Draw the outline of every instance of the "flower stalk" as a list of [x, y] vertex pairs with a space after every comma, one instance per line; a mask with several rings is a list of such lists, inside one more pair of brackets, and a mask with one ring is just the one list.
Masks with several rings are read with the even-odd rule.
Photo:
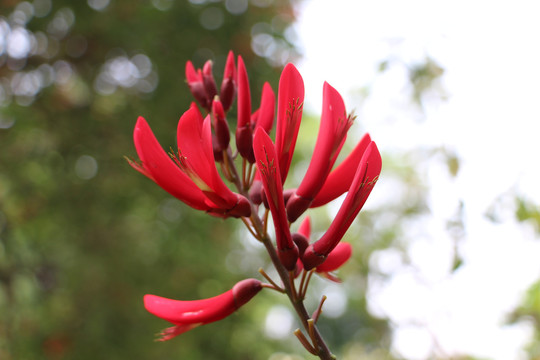
[[[187, 301], [170, 300], [153, 295], [145, 295], [145, 306], [149, 312], [176, 325], [163, 331], [160, 340], [168, 340], [198, 326], [208, 324], [225, 318], [247, 303], [264, 288], [286, 294], [304, 330], [297, 329], [294, 334], [308, 352], [324, 360], [335, 359], [317, 326], [327, 296], [323, 296], [313, 315], [309, 315], [304, 303], [312, 277], [316, 274], [332, 281], [341, 282], [333, 273], [346, 263], [352, 252], [352, 245], [340, 241], [361, 209], [378, 179], [381, 168], [380, 154], [375, 144], [367, 134], [338, 167], [334, 166], [354, 117], [347, 114], [344, 103], [339, 93], [326, 82], [323, 88], [323, 108], [320, 128], [312, 159], [303, 181], [297, 189], [283, 189], [291, 163], [302, 117], [304, 97], [304, 83], [297, 69], [291, 63], [286, 66], [280, 78], [277, 107], [273, 90], [268, 83], [264, 84], [259, 108], [253, 112], [247, 71], [242, 58], [238, 57], [237, 68], [234, 62], [234, 54], [229, 52], [219, 95], [212, 71], [212, 62], [208, 61], [202, 69], [196, 69], [190, 61], [186, 66], [187, 82], [192, 94], [207, 115], [203, 115], [195, 103], [181, 116], [177, 129], [177, 149], [170, 158], [156, 140], [146, 120], [139, 118], [134, 133], [135, 145], [140, 161], [127, 160], [132, 167], [155, 182], [169, 193], [193, 208], [221, 218], [240, 218], [249, 233], [263, 245], [281, 281], [274, 281], [261, 267], [258, 272], [268, 283], [253, 279], [240, 280], [232, 289], [213, 298]], [[345, 192], [349, 192], [336, 217], [324, 235], [314, 243], [310, 243], [311, 221], [309, 216], [304, 217], [297, 233], [291, 233], [291, 227], [309, 208], [325, 205]], [[237, 95], [237, 126], [235, 131], [236, 149], [233, 149], [226, 116]], [[274, 125], [274, 116], [277, 120], [275, 142], [268, 135]], [[268, 234], [268, 227], [271, 222], [274, 227], [275, 239]], [[217, 163], [222, 173], [217, 172]]]

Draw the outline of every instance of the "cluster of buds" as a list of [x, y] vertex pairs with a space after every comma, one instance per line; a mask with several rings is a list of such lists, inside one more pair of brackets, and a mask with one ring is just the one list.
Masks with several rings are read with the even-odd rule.
[[[186, 64], [187, 83], [196, 101], [180, 118], [177, 130], [177, 152], [166, 153], [156, 139], [145, 119], [139, 117], [134, 130], [134, 142], [140, 161], [128, 160], [131, 165], [172, 195], [193, 208], [221, 218], [240, 218], [251, 234], [265, 246], [280, 277], [281, 286], [263, 271], [259, 270], [269, 283], [263, 283], [254, 279], [240, 281], [230, 290], [213, 298], [194, 301], [171, 300], [151, 295], [145, 297], [145, 306], [148, 311], [176, 325], [162, 332], [162, 339], [167, 340], [197, 326], [219, 320], [229, 315], [252, 298], [264, 287], [286, 293], [310, 336], [311, 342], [299, 330], [295, 333], [307, 350], [321, 358], [332, 358], [315, 324], [323, 302], [311, 317], [307, 315], [303, 302], [311, 274], [316, 273], [334, 281], [340, 281], [333, 273], [351, 257], [351, 245], [340, 241], [361, 209], [378, 179], [381, 169], [381, 158], [377, 147], [368, 134], [361, 139], [351, 152], [338, 166], [334, 166], [355, 118], [346, 112], [342, 96], [326, 82], [323, 87], [323, 106], [319, 132], [309, 167], [297, 189], [283, 189], [291, 163], [302, 117], [304, 98], [304, 83], [298, 71], [291, 63], [285, 66], [280, 78], [276, 110], [276, 100], [274, 92], [268, 82], [264, 84], [259, 108], [253, 112], [248, 75], [243, 60], [239, 55], [236, 64], [234, 54], [229, 52], [219, 94], [212, 72], [212, 62], [207, 62], [202, 69], [195, 69], [191, 61]], [[310, 216], [305, 216], [296, 232], [291, 232], [291, 225], [309, 209], [324, 205], [345, 193], [345, 199], [327, 231], [316, 241], [310, 242], [311, 224]], [[231, 141], [227, 116], [236, 96], [237, 103], [237, 117], [234, 150]], [[269, 213], [273, 220], [275, 240], [268, 234]], [[276, 119], [275, 142], [269, 137]]]

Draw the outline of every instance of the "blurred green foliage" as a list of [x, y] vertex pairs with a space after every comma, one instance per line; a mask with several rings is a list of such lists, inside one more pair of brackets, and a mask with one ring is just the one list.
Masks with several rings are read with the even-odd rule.
[[[230, 49], [243, 56], [248, 67], [255, 105], [264, 80], [276, 87], [281, 65], [296, 57], [288, 28], [295, 17], [290, 2], [281, 0], [173, 1], [90, 0], [86, 1], [51, 0], [0, 1], [0, 230], [0, 359], [150, 359], [167, 358], [190, 359], [280, 359], [279, 351], [306, 354], [296, 341], [262, 339], [267, 309], [284, 301], [273, 294], [265, 294], [230, 319], [191, 331], [171, 342], [153, 343], [153, 335], [169, 324], [148, 314], [141, 304], [145, 292], [178, 299], [207, 298], [228, 289], [245, 276], [253, 277], [261, 264], [243, 257], [241, 237], [234, 221], [215, 219], [188, 208], [129, 167], [122, 157], [134, 154], [131, 136], [137, 115], [146, 117], [164, 147], [173, 145], [177, 119], [192, 101], [184, 80], [185, 61], [192, 60], [199, 67], [208, 59], [213, 59], [216, 78], [219, 84], [226, 55]], [[370, 248], [361, 253], [349, 271], [358, 273], [347, 312], [338, 319], [320, 320], [334, 350], [353, 360], [360, 354], [388, 354], [379, 347], [388, 345], [387, 325], [367, 314], [365, 296]], [[241, 256], [240, 266], [231, 266], [236, 256]]]

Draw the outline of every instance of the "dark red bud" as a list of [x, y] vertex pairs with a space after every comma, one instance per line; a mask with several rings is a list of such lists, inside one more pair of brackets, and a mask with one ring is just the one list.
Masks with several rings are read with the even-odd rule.
[[235, 217], [249, 217], [251, 214], [251, 205], [249, 201], [243, 196], [237, 194], [238, 199], [237, 203], [233, 208], [229, 210], [228, 215]]
[[209, 104], [205, 88], [203, 83], [202, 74], [200, 70], [196, 71], [191, 61], [187, 61], [185, 70], [186, 76], [186, 80], [191, 93], [198, 103], [204, 108], [209, 109]]
[[235, 95], [237, 90], [236, 77], [236, 69], [234, 55], [231, 50], [228, 55], [225, 67], [224, 74], [220, 90], [220, 96], [223, 106], [225, 113], [229, 110], [234, 100]]
[[224, 111], [221, 103], [218, 98], [215, 98], [213, 102], [212, 109], [212, 123], [216, 137], [217, 145], [217, 149], [224, 150], [228, 148], [230, 140], [230, 133], [228, 124], [226, 120]]
[[234, 302], [236, 309], [240, 308], [242, 306], [252, 299], [256, 294], [262, 290], [262, 284], [259, 280], [255, 279], [248, 279], [238, 282], [232, 289]]
[[263, 190], [264, 192], [262, 181], [258, 180], [254, 180], [249, 190], [249, 197], [254, 204], [259, 205], [263, 202], [262, 195]]
[[190, 90], [193, 96], [196, 100], [201, 106], [202, 107], [209, 110], [209, 106], [204, 87], [202, 83], [188, 83], [189, 87]]
[[269, 205], [268, 200], [266, 196], [266, 194], [264, 190], [264, 188], [261, 189], [261, 194], [262, 202], [267, 210], [268, 208], [269, 210]]
[[242, 157], [243, 157], [249, 162], [253, 164], [255, 162], [255, 158], [252, 146], [253, 142], [252, 130], [248, 123], [247, 126], [237, 128], [236, 135], [236, 142], [238, 151]]
[[313, 245], [310, 245], [304, 252], [303, 256], [302, 257], [302, 262], [306, 271], [308, 271], [318, 266], [323, 263], [326, 259], [327, 255], [321, 254], [316, 253], [313, 248]]
[[286, 203], [288, 221], [292, 223], [298, 219], [309, 207], [312, 202], [312, 200], [307, 199], [294, 193], [289, 198]]
[[202, 74], [202, 78], [205, 90], [208, 103], [212, 103], [212, 101], [217, 94], [217, 87], [213, 76], [212, 67], [212, 61], [208, 60], [205, 64], [203, 68]]
[[294, 246], [291, 248], [278, 249], [278, 256], [283, 266], [289, 271], [291, 271], [295, 269], [297, 260], [299, 255], [298, 247]]
[[216, 162], [223, 162], [223, 149], [221, 149], [218, 143], [218, 139], [217, 139], [216, 135], [212, 134], [212, 144], [213, 148], [214, 158]]
[[283, 191], [284, 203], [287, 204], [290, 198], [296, 191], [296, 189], [286, 189]]
[[292, 239], [298, 248], [300, 256], [301, 257], [302, 257], [306, 249], [309, 245], [309, 240], [303, 235], [299, 233], [296, 233], [292, 234]]

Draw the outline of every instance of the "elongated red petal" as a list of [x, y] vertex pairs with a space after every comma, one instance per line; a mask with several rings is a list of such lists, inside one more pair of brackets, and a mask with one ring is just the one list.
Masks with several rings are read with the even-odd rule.
[[220, 320], [230, 315], [254, 297], [262, 288], [261, 282], [255, 279], [247, 279], [237, 283], [233, 288], [217, 296], [208, 299], [185, 301], [169, 299], [154, 295], [144, 295], [144, 305], [147, 311], [158, 317], [177, 325], [177, 327], [170, 328], [162, 334], [164, 337], [168, 336], [173, 337], [202, 324], [206, 324]]
[[251, 99], [248, 76], [244, 63], [240, 55], [238, 58], [238, 73], [237, 77], [238, 85], [238, 96], [237, 100], [238, 106], [238, 113], [237, 118], [238, 118], [236, 134], [236, 141], [238, 152], [247, 160], [251, 163], [255, 161], [252, 148], [253, 134], [251, 124]]
[[249, 81], [247, 71], [245, 65], [241, 56], [238, 56], [238, 71], [237, 75], [238, 89], [238, 127], [243, 127], [247, 126], [250, 122], [251, 112], [251, 97], [250, 92]]
[[193, 208], [206, 211], [211, 208], [205, 203], [205, 197], [199, 188], [193, 182], [190, 178], [179, 169], [165, 152], [158, 142], [148, 124], [144, 118], [139, 117], [134, 130], [134, 142], [139, 157], [145, 170], [157, 184], [169, 193]]
[[218, 172], [215, 163], [212, 144], [210, 116], [204, 120], [196, 107], [192, 106], [180, 119], [177, 132], [179, 152], [182, 159], [193, 173], [194, 180], [204, 193], [214, 203], [224, 209], [230, 209], [236, 205], [238, 201], [238, 196], [234, 193], [225, 185]]
[[298, 255], [298, 251], [292, 240], [286, 216], [281, 178], [277, 161], [274, 145], [268, 134], [261, 128], [257, 128], [255, 132], [254, 141], [254, 152], [256, 161], [272, 216], [275, 228], [278, 253], [283, 264], [288, 270], [294, 269]]
[[275, 112], [275, 95], [269, 83], [266, 82], [263, 87], [261, 98], [261, 103], [258, 111], [257, 122], [256, 126], [263, 128], [269, 135], [272, 128], [274, 122]]
[[232, 290], [231, 290], [212, 298], [200, 300], [183, 301], [170, 299], [154, 295], [148, 294], [144, 296], [144, 305], [147, 311], [160, 318], [176, 324], [195, 324], [200, 323], [204, 324], [219, 320], [224, 317], [231, 314], [235, 310]]
[[212, 167], [215, 168], [215, 164], [214, 159], [211, 142], [211, 133], [210, 136], [210, 142], [208, 142], [208, 136], [203, 130], [203, 119], [201, 114], [193, 103], [192, 106], [180, 118], [177, 129], [177, 142], [180, 156], [185, 160], [188, 165], [188, 170], [191, 170], [203, 180], [206, 184], [201, 184], [196, 181], [196, 184], [204, 191], [212, 188], [212, 182], [213, 174]]
[[346, 134], [352, 123], [348, 120], [344, 102], [340, 95], [335, 89], [325, 82], [323, 89], [323, 106], [321, 119], [321, 123], [318, 136], [311, 161], [305, 176], [297, 190], [297, 194], [302, 197], [311, 199], [321, 188], [325, 180], [333, 166], [346, 138]]
[[304, 99], [304, 84], [301, 76], [293, 64], [287, 64], [284, 69], [281, 75], [279, 84], [276, 137], [276, 151], [278, 158], [282, 182], [285, 182], [289, 169], [297, 138], [302, 115]]
[[337, 245], [364, 204], [377, 181], [382, 167], [382, 163], [380, 154], [374, 142], [370, 143], [363, 156], [354, 178], [353, 182], [345, 199], [337, 214], [326, 233], [316, 242], [308, 247], [304, 253], [302, 260], [306, 269], [309, 270], [323, 263], [327, 256]]
[[311, 204], [310, 207], [319, 207], [337, 198], [348, 190], [352, 182], [361, 159], [366, 149], [371, 142], [370, 134], [365, 134], [349, 155], [344, 159], [342, 163], [330, 172], [323, 186], [320, 190]]
[[294, 222], [304, 211], [308, 209], [315, 196], [321, 189], [336, 160], [346, 138], [347, 131], [352, 124], [352, 120], [348, 117], [343, 100], [339, 93], [331, 86], [325, 82], [323, 88], [323, 106], [320, 126], [318, 136], [311, 161], [306, 173], [300, 185], [295, 193], [287, 203], [287, 213], [289, 222]]

